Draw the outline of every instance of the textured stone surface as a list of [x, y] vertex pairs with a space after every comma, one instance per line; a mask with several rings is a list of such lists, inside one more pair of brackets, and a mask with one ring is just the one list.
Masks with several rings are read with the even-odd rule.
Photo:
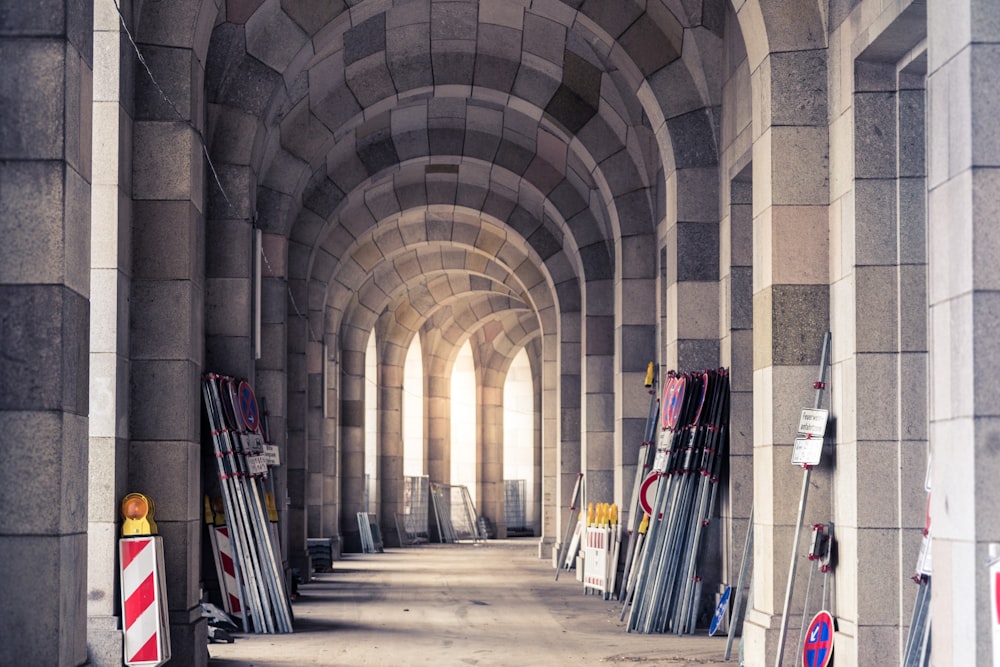
[[63, 88], [68, 66], [63, 46], [57, 42], [46, 40], [22, 40], [0, 39], [0, 57], [6, 64], [7, 73], [0, 84], [0, 98], [6, 100], [7, 107], [0, 130], [0, 156], [4, 159], [57, 159], [61, 157], [65, 139], [66, 106], [70, 101], [65, 98]]
[[0, 342], [0, 406], [8, 410], [63, 410], [82, 415], [87, 413], [88, 393], [89, 311], [85, 299], [59, 286], [27, 286], [5, 285], [0, 288], [0, 325], [5, 333]]
[[[0, 643], [0, 661], [14, 665], [29, 656], [38, 661], [53, 664], [84, 664], [87, 658], [86, 643], [86, 535], [81, 533], [71, 535], [0, 536], [0, 557], [4, 582], [31, 582], [31, 585], [6, 586], [4, 604], [0, 606], [0, 621], [6, 629], [4, 642]], [[39, 637], [47, 638], [46, 642], [38, 642]]]

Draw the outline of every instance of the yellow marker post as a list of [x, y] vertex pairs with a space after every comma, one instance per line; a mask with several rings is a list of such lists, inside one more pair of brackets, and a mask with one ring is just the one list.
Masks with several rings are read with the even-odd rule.
[[153, 519], [154, 504], [151, 499], [139, 493], [129, 493], [122, 499], [121, 512], [123, 517], [122, 536], [119, 542], [119, 574], [124, 641], [124, 664], [156, 667], [169, 661], [171, 656], [167, 598], [162, 537], [157, 535], [157, 527]]
[[123, 498], [121, 509], [123, 518], [122, 537], [145, 535], [155, 535], [158, 531], [153, 517], [154, 511], [154, 505], [151, 499], [139, 493], [130, 493]]

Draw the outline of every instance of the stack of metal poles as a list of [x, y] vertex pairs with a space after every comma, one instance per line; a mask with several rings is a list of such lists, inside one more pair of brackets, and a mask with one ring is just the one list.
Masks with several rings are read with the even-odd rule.
[[247, 446], [252, 441], [262, 443], [257, 433], [258, 423], [246, 423], [257, 418], [256, 404], [248, 384], [245, 389], [232, 377], [210, 374], [203, 378], [203, 396], [212, 437], [220, 488], [234, 552], [237, 575], [250, 625], [248, 629], [258, 633], [292, 633], [291, 611], [285, 588], [283, 569], [271, 536], [268, 518], [263, 501], [264, 491], [261, 485], [267, 468], [262, 456], [247, 457]]
[[632, 593], [627, 629], [648, 633], [672, 631], [677, 634], [695, 631], [701, 588], [698, 568], [701, 541], [714, 510], [723, 452], [727, 441], [729, 388], [728, 373], [722, 369], [691, 374], [670, 374], [665, 385], [661, 409], [663, 425], [654, 470], [659, 474], [653, 510]]
[[631, 593], [632, 573], [636, 558], [641, 551], [638, 547], [641, 541], [640, 535], [644, 537], [645, 531], [640, 533], [639, 529], [644, 517], [639, 498], [642, 484], [652, 466], [659, 411], [659, 398], [657, 394], [657, 370], [654, 362], [649, 362], [645, 383], [650, 395], [648, 413], [644, 437], [644, 441], [640, 444], [633, 487], [628, 512], [628, 539], [621, 582], [622, 582], [622, 591], [618, 599], [626, 599]]

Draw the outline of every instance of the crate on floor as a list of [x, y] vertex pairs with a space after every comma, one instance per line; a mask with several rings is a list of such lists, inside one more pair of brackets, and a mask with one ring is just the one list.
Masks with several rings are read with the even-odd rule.
[[307, 538], [307, 545], [308, 551], [314, 572], [332, 572], [333, 554], [332, 538]]

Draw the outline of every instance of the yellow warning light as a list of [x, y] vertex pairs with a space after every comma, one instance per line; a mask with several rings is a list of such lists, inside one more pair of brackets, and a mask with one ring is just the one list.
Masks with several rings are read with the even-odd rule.
[[139, 493], [130, 493], [122, 500], [121, 511], [124, 519], [122, 529], [122, 536], [155, 535], [157, 531], [156, 525], [152, 518], [154, 513], [154, 505], [151, 499]]

